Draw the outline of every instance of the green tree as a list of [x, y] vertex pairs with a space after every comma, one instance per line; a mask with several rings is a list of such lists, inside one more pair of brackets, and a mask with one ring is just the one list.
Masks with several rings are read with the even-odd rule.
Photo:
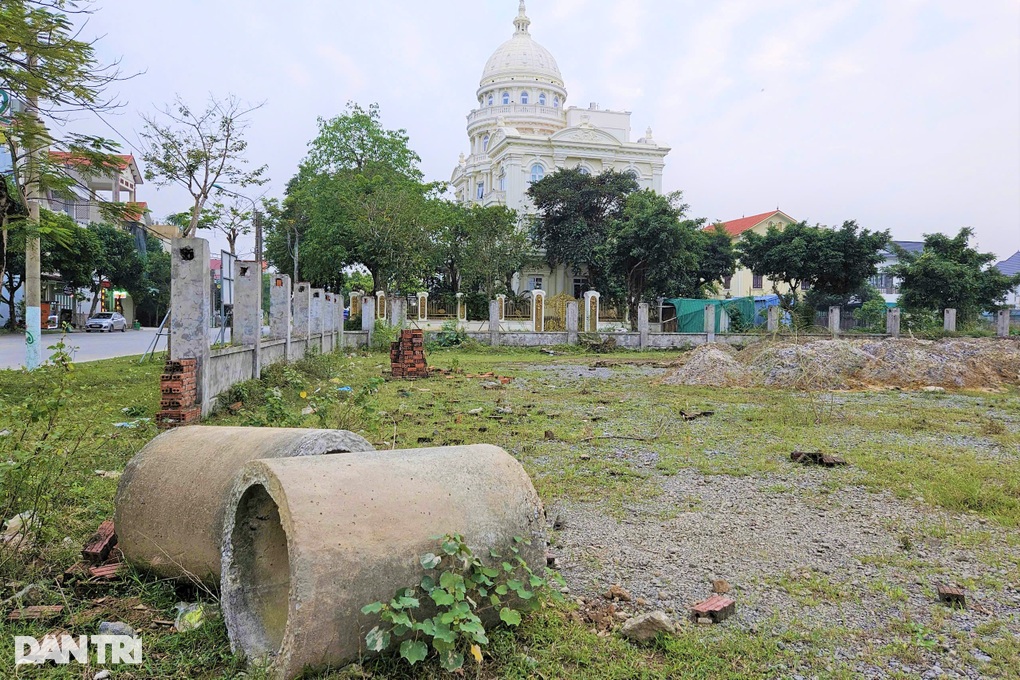
[[348, 102], [344, 113], [329, 119], [318, 118], [319, 133], [310, 144], [310, 150], [304, 164], [313, 172], [330, 174], [352, 170], [363, 174], [373, 166], [382, 165], [409, 178], [420, 182], [423, 178], [419, 169], [420, 158], [409, 146], [409, 138], [405, 129], [387, 130], [382, 126], [380, 106], [372, 103], [366, 110], [354, 102]]
[[688, 205], [682, 203], [682, 195], [679, 191], [664, 197], [650, 190], [643, 190], [628, 195], [621, 215], [611, 226], [610, 235], [605, 245], [606, 261], [611, 271], [621, 278], [625, 292], [624, 301], [632, 328], [637, 328], [637, 305], [651, 296], [676, 295], [699, 289], [702, 283], [698, 280], [700, 252], [707, 241], [700, 230], [705, 220], [685, 220]]
[[[888, 242], [889, 232], [870, 232], [859, 228], [855, 222], [847, 221], [838, 229], [832, 230], [802, 222], [784, 228], [770, 227], [764, 236], [750, 231], [743, 235], [737, 249], [741, 263], [756, 274], [768, 276], [773, 282], [773, 291], [780, 296], [781, 307], [789, 312], [798, 301], [800, 290], [805, 284], [822, 294], [847, 296], [861, 289], [876, 271], [876, 266], [882, 259], [881, 251]], [[778, 284], [786, 284], [788, 291], [781, 291]]]
[[92, 283], [92, 302], [89, 315], [94, 314], [98, 305], [104, 282], [115, 288], [123, 288], [129, 291], [140, 287], [145, 268], [145, 263], [137, 249], [134, 237], [122, 229], [105, 223], [91, 224], [88, 229], [96, 236], [100, 247]]
[[736, 268], [737, 258], [732, 239], [720, 224], [711, 229], [704, 229], [699, 232], [700, 244], [699, 251], [697, 279], [700, 285], [691, 297], [701, 297], [710, 292], [715, 292], [717, 283], [722, 281], [727, 276], [732, 275]]
[[171, 256], [163, 250], [160, 240], [150, 235], [146, 235], [146, 254], [142, 257], [143, 267], [141, 276], [125, 287], [133, 299], [136, 319], [145, 326], [157, 326], [162, 320], [169, 308], [171, 281]]
[[345, 269], [359, 265], [370, 272], [376, 291], [396, 287], [404, 291], [418, 287], [435, 270], [436, 211], [432, 208], [442, 185], [421, 183], [417, 155], [408, 148], [404, 130], [388, 131], [382, 128], [377, 105], [366, 111], [352, 103], [343, 115], [320, 123], [320, 133], [310, 144], [311, 152], [290, 184], [282, 208], [272, 218], [270, 244], [271, 258], [279, 268], [299, 257], [301, 277], [336, 290], [342, 286]]
[[981, 253], [969, 245], [974, 231], [970, 228], [962, 228], [954, 238], [939, 233], [924, 235], [924, 249], [919, 253], [911, 253], [897, 247], [899, 261], [890, 271], [901, 280], [901, 294], [900, 303], [907, 311], [937, 313], [946, 308], [956, 308], [959, 322], [971, 322], [983, 311], [993, 311], [1001, 307], [1009, 291], [1020, 285], [1020, 275], [1006, 276], [991, 264], [997, 259], [994, 253]]
[[431, 214], [436, 226], [438, 270], [449, 293], [482, 291], [488, 299], [493, 299], [497, 293], [509, 290], [509, 281], [523, 263], [530, 249], [529, 236], [519, 227], [519, 218], [516, 212], [503, 206], [465, 206], [445, 201], [436, 201]]
[[266, 183], [266, 165], [250, 168], [246, 155], [248, 144], [245, 135], [250, 125], [250, 115], [262, 105], [246, 105], [231, 94], [223, 99], [211, 97], [202, 110], [195, 109], [178, 97], [173, 104], [165, 106], [157, 115], [143, 115], [144, 127], [140, 135], [145, 146], [142, 156], [146, 164], [145, 177], [159, 186], [178, 185], [185, 187], [193, 199], [189, 220], [183, 231], [183, 237], [193, 237], [199, 227], [206, 204], [213, 195], [219, 193], [217, 185], [253, 186]]
[[536, 245], [543, 250], [549, 265], [566, 264], [578, 272], [586, 269], [591, 285], [605, 291], [612, 283], [605, 257], [605, 244], [609, 237], [612, 224], [622, 216], [627, 196], [638, 190], [638, 183], [630, 174], [609, 170], [597, 175], [586, 174], [577, 169], [560, 169], [531, 185], [527, 192], [539, 213], [533, 224], [532, 234]]

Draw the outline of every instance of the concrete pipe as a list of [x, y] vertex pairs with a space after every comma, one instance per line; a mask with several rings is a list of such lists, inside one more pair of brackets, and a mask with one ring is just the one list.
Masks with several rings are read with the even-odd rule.
[[380, 619], [360, 613], [363, 606], [375, 601], [388, 601], [397, 590], [419, 582], [424, 572], [419, 557], [438, 548], [435, 536], [459, 532], [478, 554], [507, 549], [517, 536], [532, 539], [521, 555], [535, 571], [545, 565], [543, 507], [526, 472], [514, 458], [496, 446], [478, 445], [345, 455], [339, 465], [321, 458], [262, 460], [248, 464], [231, 490], [224, 525], [221, 601], [232, 648], [252, 659], [269, 660], [275, 678], [295, 678], [306, 666], [316, 668], [356, 660], [363, 651], [362, 638]]
[[[129, 462], [119, 484], [115, 502], [115, 523], [119, 546], [130, 563], [164, 577], [204, 582], [215, 587], [219, 584], [223, 521], [228, 493], [236, 476], [248, 461], [259, 459], [316, 456], [325, 454], [374, 451], [373, 445], [360, 436], [349, 431], [271, 428], [215, 427], [195, 426], [170, 430], [154, 438]], [[331, 459], [326, 465], [336, 465]]]

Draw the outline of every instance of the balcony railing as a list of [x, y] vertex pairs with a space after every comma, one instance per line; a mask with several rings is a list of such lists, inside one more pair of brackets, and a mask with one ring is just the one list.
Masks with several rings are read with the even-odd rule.
[[534, 117], [551, 118], [565, 122], [566, 116], [562, 108], [534, 105], [509, 104], [486, 107], [474, 110], [468, 117], [469, 125], [479, 120], [501, 116], [512, 117]]
[[57, 199], [51, 199], [50, 204], [54, 210], [65, 213], [71, 217], [76, 223], [82, 226], [86, 226], [92, 223], [98, 223], [104, 221], [99, 207], [99, 203], [94, 201], [68, 201]]

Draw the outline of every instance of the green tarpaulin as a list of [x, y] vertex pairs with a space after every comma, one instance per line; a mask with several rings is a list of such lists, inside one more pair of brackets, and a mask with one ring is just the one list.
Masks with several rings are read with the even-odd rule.
[[722, 300], [696, 299], [681, 298], [664, 300], [664, 304], [671, 305], [676, 309], [677, 327], [676, 333], [706, 333], [704, 322], [705, 318], [705, 307], [711, 305], [715, 307], [715, 333], [721, 332], [720, 324], [722, 316], [722, 310], [726, 309], [731, 318], [731, 328], [732, 330], [734, 312], [738, 313], [743, 323], [748, 326], [755, 324], [755, 300], [752, 296]]

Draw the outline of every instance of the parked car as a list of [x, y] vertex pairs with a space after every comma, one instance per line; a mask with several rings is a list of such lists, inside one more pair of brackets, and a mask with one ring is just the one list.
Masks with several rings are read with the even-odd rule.
[[126, 319], [122, 314], [115, 312], [102, 312], [94, 315], [87, 320], [85, 327], [86, 333], [94, 331], [101, 332], [105, 331], [110, 332], [115, 330], [126, 331], [127, 323]]

